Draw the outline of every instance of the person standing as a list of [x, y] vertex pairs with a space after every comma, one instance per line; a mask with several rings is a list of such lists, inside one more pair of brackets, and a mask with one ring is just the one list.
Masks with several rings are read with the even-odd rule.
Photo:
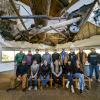
[[37, 52], [32, 56], [31, 65], [35, 59], [36, 61], [38, 62], [36, 63], [40, 65], [41, 63], [41, 55], [39, 53], [39, 49], [34, 50]]
[[30, 67], [31, 66], [32, 54], [31, 50], [28, 50], [28, 53], [25, 58], [26, 61], [28, 66]]
[[99, 77], [99, 73], [100, 59], [100, 54], [96, 53], [95, 48], [91, 48], [91, 52], [88, 56], [88, 61], [90, 64], [90, 77], [92, 81], [93, 71], [95, 70], [96, 81], [99, 82], [100, 82]]
[[83, 71], [85, 69], [83, 68], [87, 60], [87, 55], [83, 50], [83, 48], [79, 48], [79, 52], [77, 54], [78, 60], [80, 64], [81, 70]]
[[68, 55], [65, 51], [65, 49], [62, 49], [62, 51], [60, 55], [61, 59], [62, 66], [63, 64], [64, 66], [64, 60], [67, 59], [68, 59]]
[[76, 66], [77, 59], [78, 59], [76, 54], [75, 53], [74, 49], [70, 49], [69, 58], [70, 62], [71, 60], [71, 65], [73, 68], [73, 70]]
[[25, 60], [28, 66], [28, 75], [30, 75], [31, 69], [31, 65], [32, 55], [31, 50], [28, 50], [28, 54], [25, 56]]
[[42, 62], [44, 62], [46, 60], [48, 64], [52, 65], [51, 64], [51, 62], [52, 58], [51, 60], [51, 55], [49, 54], [48, 49], [45, 49], [45, 54], [43, 54], [42, 58]]
[[60, 55], [61, 54], [57, 53], [57, 49], [55, 49], [53, 54], [52, 55], [52, 60], [53, 64], [56, 60], [60, 60]]

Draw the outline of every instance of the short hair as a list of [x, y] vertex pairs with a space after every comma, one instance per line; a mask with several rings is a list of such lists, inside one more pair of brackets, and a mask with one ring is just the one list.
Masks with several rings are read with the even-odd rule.
[[45, 52], [46, 51], [49, 49], [45, 48]]
[[83, 49], [81, 50], [85, 49], [83, 47], [79, 47], [79, 50]]
[[35, 51], [39, 51], [39, 49], [35, 49]]
[[94, 50], [96, 49], [92, 47], [91, 50], [94, 49]]
[[65, 50], [65, 48], [62, 48], [62, 50]]
[[54, 49], [54, 51], [57, 51], [57, 49]]
[[18, 49], [23, 50], [23, 48], [20, 48]]
[[28, 50], [28, 52], [31, 52], [31, 50]]
[[18, 50], [22, 51], [25, 49], [21, 48]]

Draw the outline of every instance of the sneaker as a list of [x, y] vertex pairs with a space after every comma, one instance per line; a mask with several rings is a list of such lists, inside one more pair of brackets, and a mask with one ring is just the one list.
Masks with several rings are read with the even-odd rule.
[[69, 82], [70, 84], [69, 80], [66, 84], [66, 88], [70, 87], [69, 86]]
[[29, 92], [32, 88], [32, 86], [31, 86], [28, 88]]
[[90, 81], [92, 82], [93, 80], [91, 77]]
[[44, 87], [40, 86], [40, 90], [43, 90], [43, 88]]
[[72, 93], [75, 93], [73, 85], [71, 85], [71, 89]]
[[86, 84], [85, 89], [88, 90], [89, 90], [89, 88]]
[[23, 88], [22, 91], [25, 92], [26, 90], [26, 88]]
[[34, 90], [37, 91], [37, 86], [36, 87], [35, 85]]
[[99, 79], [95, 79], [97, 80], [95, 81], [100, 83], [100, 80]]
[[83, 91], [80, 89], [79, 93], [80, 91], [80, 95]]

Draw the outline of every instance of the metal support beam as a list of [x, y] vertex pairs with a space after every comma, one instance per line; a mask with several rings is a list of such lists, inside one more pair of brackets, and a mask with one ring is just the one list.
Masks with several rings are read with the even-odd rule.
[[50, 19], [45, 15], [33, 15], [35, 16], [29, 15], [31, 16], [0, 16], [0, 19]]
[[0, 16], [0, 19], [5, 19], [3, 20], [8, 19], [6, 20], [11, 19], [42, 19], [55, 20], [62, 20], [67, 18], [65, 17], [49, 17], [46, 15], [31, 15], [27, 16], [23, 15], [25, 16]]
[[71, 24], [79, 21], [80, 20], [82, 19], [80, 17], [76, 17], [78, 18], [75, 18], [65, 21], [58, 23], [50, 25], [47, 26], [42, 28], [36, 33], [34, 33], [34, 29], [29, 32], [29, 33], [33, 33], [33, 35], [36, 35], [44, 32], [44, 33], [49, 31], [53, 29], [50, 28], [52, 27], [56, 29], [63, 27], [64, 27]]
[[57, 32], [62, 36], [65, 38], [68, 38], [61, 32], [60, 32], [56, 29], [51, 26], [50, 25], [51, 29], [52, 29]]
[[22, 24], [25, 29], [26, 31], [27, 29], [21, 17], [20, 16], [19, 12], [16, 7], [14, 2], [12, 1], [14, 0], [9, 0], [9, 1], [12, 6], [14, 10], [18, 16]]

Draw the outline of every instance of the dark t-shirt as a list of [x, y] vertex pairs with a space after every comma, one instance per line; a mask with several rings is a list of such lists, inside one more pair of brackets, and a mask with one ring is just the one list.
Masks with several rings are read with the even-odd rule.
[[67, 65], [63, 65], [63, 72], [64, 74], [73, 73], [73, 67], [71, 65], [65, 64]]
[[74, 66], [73, 69], [73, 74], [78, 73], [84, 74], [83, 73], [83, 71], [79, 68], [76, 67], [78, 66]]
[[60, 54], [58, 53], [53, 53], [52, 56], [52, 61], [55, 62], [55, 60], [60, 60]]
[[72, 67], [76, 66], [76, 62], [78, 58], [77, 57], [77, 56], [74, 52], [69, 54], [69, 59], [71, 62]]
[[45, 75], [45, 77], [49, 74], [50, 74], [51, 71], [50, 64], [46, 65], [43, 64], [40, 68], [40, 76], [41, 74], [44, 78]]
[[100, 63], [100, 54], [99, 54], [95, 52], [91, 52], [88, 56], [88, 60], [91, 65], [96, 65]]
[[18, 65], [17, 68], [16, 73], [17, 77], [19, 75], [23, 76], [21, 75], [27, 74], [28, 70], [28, 65], [26, 64], [21, 64], [23, 65]]
[[79, 53], [80, 62], [83, 63], [83, 52], [81, 53]]
[[34, 54], [32, 58], [32, 60], [31, 65], [35, 59], [39, 65], [41, 62], [41, 55], [39, 54]]

